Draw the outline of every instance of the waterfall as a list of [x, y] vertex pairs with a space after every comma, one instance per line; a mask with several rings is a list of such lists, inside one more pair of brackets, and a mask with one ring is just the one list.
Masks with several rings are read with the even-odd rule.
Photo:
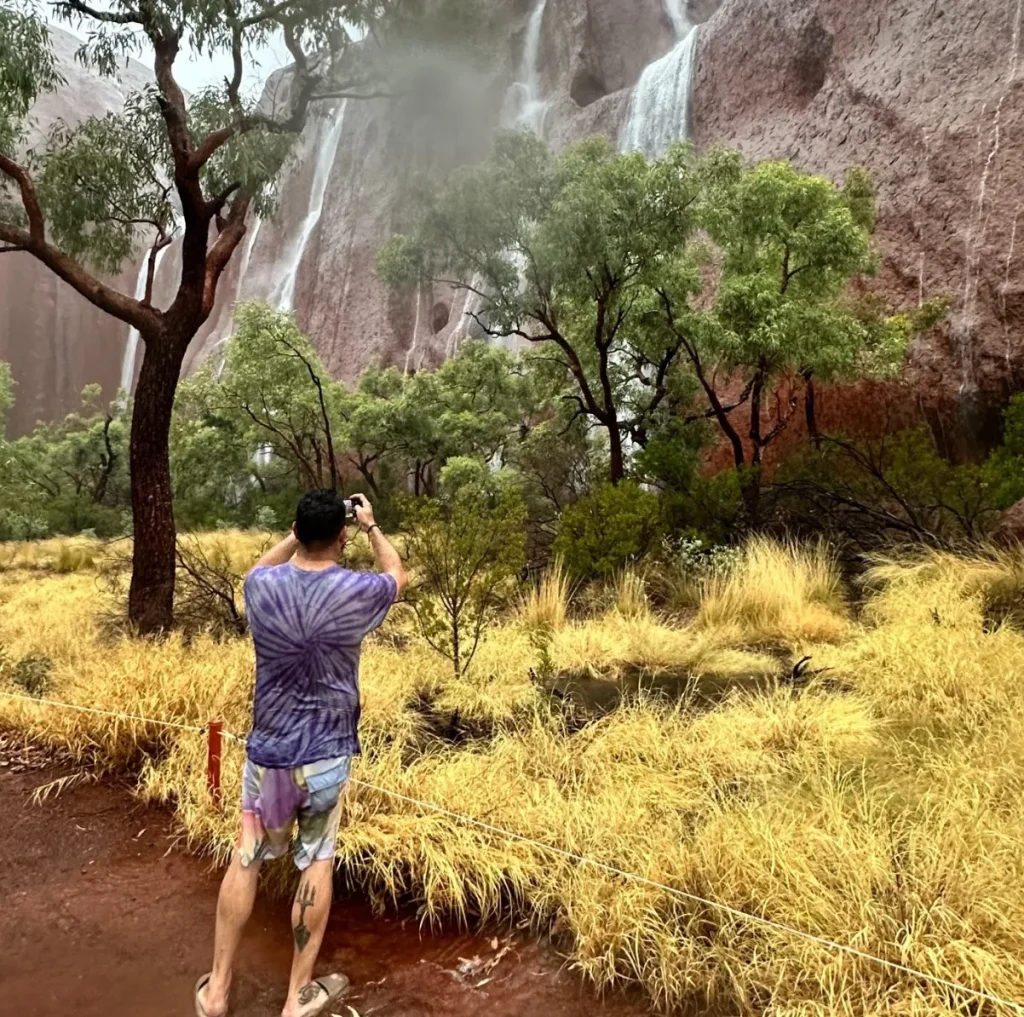
[[411, 342], [406, 354], [403, 374], [408, 375], [410, 368], [410, 362], [413, 358], [416, 352], [420, 327], [420, 323], [422, 303], [422, 283], [418, 283], [416, 291], [416, 310]]
[[517, 100], [517, 108], [511, 119], [513, 126], [528, 129], [542, 137], [548, 104], [542, 97], [542, 85], [540, 71], [540, 50], [544, 17], [548, 0], [539, 0], [528, 21], [523, 53], [516, 81], [510, 89], [509, 97]]
[[683, 38], [688, 34], [692, 27], [686, 14], [684, 7], [684, 0], [664, 0], [664, 4], [665, 10], [671, 21], [678, 41]]
[[675, 28], [678, 40], [676, 46], [666, 55], [648, 66], [634, 89], [627, 121], [620, 139], [620, 150], [625, 151], [640, 151], [649, 158], [661, 157], [672, 143], [689, 136], [689, 111], [691, 84], [699, 28], [690, 25], [682, 6], [682, 0], [665, 0], [666, 8]]
[[[126, 395], [130, 396], [134, 383], [135, 369], [140, 338], [140, 332], [132, 326], [129, 331], [122, 360], [120, 382], [120, 387]], [[141, 264], [135, 290], [135, 299], [139, 301], [145, 299], [149, 258], [148, 253]], [[170, 247], [166, 246], [158, 250], [155, 257], [153, 276], [155, 282], [163, 256]]]
[[343, 129], [347, 104], [346, 99], [337, 108], [320, 126], [317, 132], [317, 151], [308, 210], [297, 234], [287, 246], [280, 271], [280, 283], [271, 300], [281, 310], [290, 312], [293, 308], [298, 272], [309, 240], [321, 217], [327, 188], [336, 157]]
[[[547, 0], [537, 0], [528, 22], [522, 55], [516, 79], [507, 91], [500, 125], [505, 128], [527, 129], [543, 138], [549, 102], [543, 98], [540, 68], [540, 54]], [[480, 315], [484, 300], [478, 293], [467, 290], [460, 323], [453, 332], [454, 346], [468, 337], [475, 322], [471, 315]], [[479, 274], [470, 282], [473, 290], [481, 291], [485, 283]]]
[[235, 305], [241, 302], [244, 282], [251, 260], [253, 250], [262, 226], [262, 219], [255, 217], [248, 230], [239, 269], [238, 282], [236, 293]]

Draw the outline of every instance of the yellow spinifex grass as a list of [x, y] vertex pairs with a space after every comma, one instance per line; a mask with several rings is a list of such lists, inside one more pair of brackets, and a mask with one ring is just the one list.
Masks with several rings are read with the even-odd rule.
[[764, 538], [755, 538], [746, 545], [736, 566], [712, 577], [704, 585], [696, 622], [702, 627], [715, 629], [733, 626], [753, 642], [782, 640], [787, 642], [840, 640], [847, 633], [847, 622], [838, 567], [833, 554], [824, 544], [804, 545], [774, 543]]
[[[401, 610], [364, 649], [363, 756], [355, 768], [357, 779], [650, 879], [1013, 1000], [1024, 1001], [1024, 682], [1024, 634], [985, 615], [1020, 573], [1012, 552], [895, 557], [874, 562], [865, 610], [854, 621], [827, 548], [752, 543], [726, 577], [709, 582], [692, 624], [661, 618], [637, 573], [622, 578], [604, 613], [586, 619], [571, 610], [565, 580], [555, 576], [484, 641], [470, 671], [460, 678], [422, 642]], [[658, 1007], [786, 1017], [998, 1013], [955, 993], [798, 937], [482, 830], [365, 787], [352, 788], [338, 852], [345, 876], [383, 906], [412, 898], [428, 920], [515, 916], [561, 934], [572, 961], [601, 987], [637, 982]], [[96, 619], [99, 593], [90, 569], [61, 574], [39, 562], [60, 554], [36, 549], [0, 576], [0, 643], [8, 663], [38, 653], [51, 658], [53, 698], [202, 725], [214, 716], [236, 731], [247, 725], [253, 661], [247, 641], [137, 642], [107, 637]], [[194, 847], [225, 857], [236, 833], [234, 809], [213, 810], [205, 786], [206, 749], [202, 735], [0, 700], [0, 724], [17, 728], [95, 766], [137, 774], [141, 795], [173, 802], [184, 834]], [[755, 694], [735, 690], [709, 710], [639, 695], [584, 727], [569, 722], [529, 672], [539, 664], [538, 630], [555, 671], [610, 676], [645, 671], [741, 678], [787, 670], [757, 648], [786, 646], [824, 671], [800, 692], [778, 683]], [[229, 744], [224, 764], [225, 800], [237, 798], [243, 748]], [[247, 535], [213, 534], [242, 559], [255, 554], [258, 541]]]

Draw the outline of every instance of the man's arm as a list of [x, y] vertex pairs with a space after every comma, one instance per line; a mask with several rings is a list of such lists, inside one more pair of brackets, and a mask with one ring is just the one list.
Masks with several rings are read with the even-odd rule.
[[357, 521], [363, 530], [367, 532], [377, 568], [382, 572], [390, 575], [395, 579], [397, 586], [396, 599], [401, 596], [408, 582], [408, 577], [398, 553], [387, 539], [374, 519], [373, 510], [368, 500], [363, 495], [355, 495], [352, 500], [355, 504], [355, 512]]
[[292, 558], [299, 546], [298, 541], [293, 532], [267, 551], [263, 555], [252, 568], [276, 566], [287, 563]]

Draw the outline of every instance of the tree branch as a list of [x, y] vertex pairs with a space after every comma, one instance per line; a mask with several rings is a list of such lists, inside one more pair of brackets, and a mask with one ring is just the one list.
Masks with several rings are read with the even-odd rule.
[[65, 15], [75, 13], [104, 23], [125, 25], [130, 24], [143, 24], [143, 18], [140, 11], [133, 9], [120, 13], [99, 10], [79, 0], [60, 0], [55, 6], [57, 13]]
[[0, 152], [0, 172], [14, 181], [18, 185], [24, 209], [28, 219], [31, 239], [36, 242], [42, 242], [45, 237], [45, 222], [32, 179], [27, 170]]
[[0, 224], [0, 241], [12, 247], [21, 247], [44, 264], [55, 274], [98, 308], [139, 330], [141, 334], [152, 333], [160, 327], [162, 317], [157, 313], [100, 281], [54, 246], [44, 241], [34, 241], [26, 231]]

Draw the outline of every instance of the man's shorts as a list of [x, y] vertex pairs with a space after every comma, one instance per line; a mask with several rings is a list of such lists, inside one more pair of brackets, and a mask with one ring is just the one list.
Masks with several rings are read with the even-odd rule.
[[[242, 809], [242, 830], [239, 843], [241, 866], [247, 867], [255, 862], [281, 857], [292, 847], [295, 864], [301, 872], [313, 862], [332, 859], [334, 855], [341, 811], [341, 796], [349, 780], [352, 758], [348, 756], [318, 762], [292, 769], [278, 769], [259, 766], [247, 758], [243, 772]], [[297, 832], [292, 843], [292, 831], [297, 819]]]

